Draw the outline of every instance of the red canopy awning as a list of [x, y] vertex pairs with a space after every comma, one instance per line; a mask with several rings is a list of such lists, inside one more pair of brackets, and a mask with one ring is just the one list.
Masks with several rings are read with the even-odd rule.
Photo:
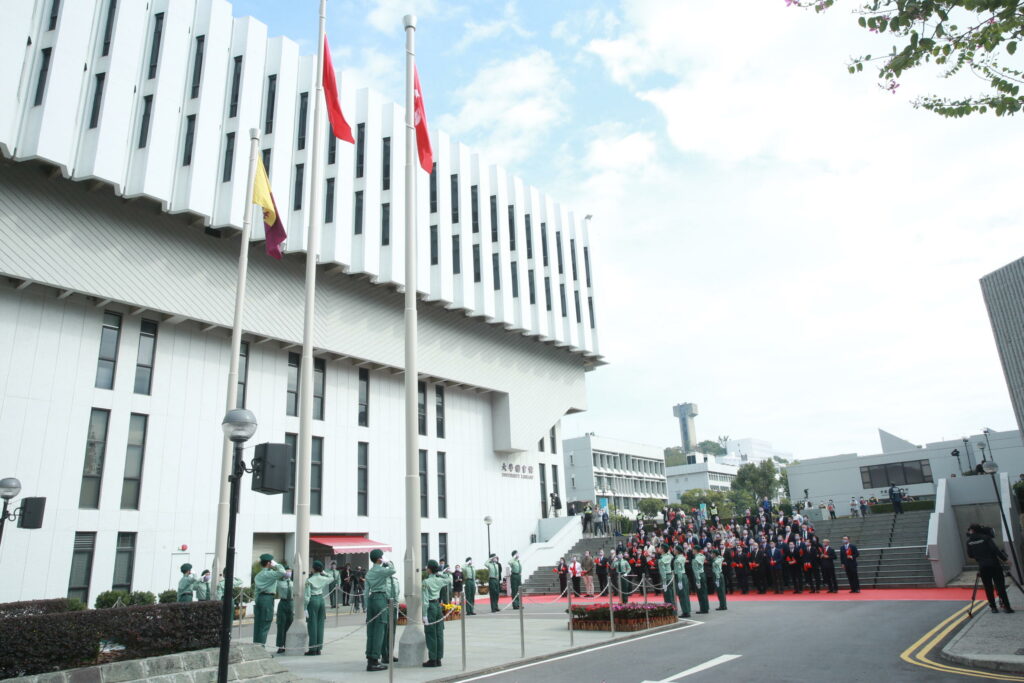
[[392, 546], [362, 536], [348, 535], [341, 535], [323, 536], [310, 536], [310, 540], [332, 548], [334, 554], [344, 554], [367, 553], [375, 549], [379, 549], [383, 551], [392, 551]]

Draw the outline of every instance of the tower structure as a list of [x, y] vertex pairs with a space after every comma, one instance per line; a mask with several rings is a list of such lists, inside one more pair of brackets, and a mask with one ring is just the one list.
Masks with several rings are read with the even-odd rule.
[[683, 449], [686, 454], [692, 452], [696, 449], [697, 442], [694, 419], [699, 414], [697, 404], [693, 403], [676, 404], [673, 408], [673, 415], [678, 418], [680, 423], [681, 443]]

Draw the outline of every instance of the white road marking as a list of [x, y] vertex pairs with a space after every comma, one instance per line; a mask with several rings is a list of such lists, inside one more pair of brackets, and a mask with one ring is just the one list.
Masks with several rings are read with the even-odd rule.
[[725, 654], [710, 660], [704, 663], [681, 672], [669, 678], [664, 679], [660, 681], [645, 681], [642, 683], [670, 683], [679, 679], [695, 674], [741, 657], [741, 655], [729, 654]]
[[705, 622], [693, 621], [681, 627], [665, 631], [645, 635], [609, 643], [581, 651], [567, 654], [531, 663], [484, 674], [470, 678], [460, 679], [460, 683], [467, 683], [509, 673], [515, 671], [581, 655], [588, 654], [600, 650], [620, 645], [634, 643], [643, 639], [675, 633], [701, 625]]

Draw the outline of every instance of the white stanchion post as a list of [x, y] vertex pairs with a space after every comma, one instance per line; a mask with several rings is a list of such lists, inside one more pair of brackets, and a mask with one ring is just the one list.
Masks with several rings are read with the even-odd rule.
[[614, 592], [611, 588], [611, 583], [609, 578], [609, 582], [607, 585], [608, 589], [609, 607], [610, 626], [611, 638], [615, 638], [614, 609]]
[[524, 619], [525, 607], [525, 602], [522, 597], [522, 586], [518, 592], [520, 619], [521, 650], [521, 658], [525, 658], [525, 623]]
[[572, 588], [567, 588], [568, 606], [569, 627], [570, 637], [570, 646], [574, 646], [573, 610], [572, 612]]

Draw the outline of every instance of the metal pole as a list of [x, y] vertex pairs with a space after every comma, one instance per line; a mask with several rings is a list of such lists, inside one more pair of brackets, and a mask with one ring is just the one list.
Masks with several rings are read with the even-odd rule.
[[569, 626], [570, 638], [570, 646], [574, 646], [573, 610], [572, 612], [572, 599], [573, 591], [571, 586], [567, 589], [568, 605]]
[[389, 682], [393, 681], [394, 677], [394, 666], [393, 659], [395, 632], [395, 606], [393, 598], [388, 598], [388, 635], [387, 639], [388, 645], [386, 660], [388, 664]]
[[[259, 149], [259, 130], [250, 128], [250, 148], [242, 228], [240, 240], [235, 302], [230, 349], [225, 412], [236, 408], [243, 311], [246, 293], [248, 254], [250, 243], [253, 208], [252, 200]], [[222, 444], [222, 453], [215, 546], [215, 553], [212, 566], [212, 577], [220, 576], [220, 567], [225, 564], [225, 556], [227, 545], [230, 489], [229, 479], [232, 473], [233, 444], [225, 435]]]
[[[608, 587], [609, 609], [611, 638], [615, 638], [614, 609], [614, 598], [613, 594], [614, 592], [611, 588], [611, 583], [609, 580]], [[621, 578], [617, 578], [618, 584], [621, 591]]]
[[[461, 610], [461, 636], [462, 658], [462, 668], [464, 672], [467, 668], [466, 635], [466, 626], [467, 616], [465, 595], [464, 591]], [[475, 576], [469, 580], [475, 581]]]
[[224, 573], [225, 589], [222, 601], [222, 612], [220, 646], [218, 666], [218, 683], [226, 683], [228, 679], [228, 664], [231, 635], [230, 631], [232, 618], [236, 523], [242, 466], [242, 443], [234, 443], [233, 471], [230, 477], [230, 487], [226, 558]]
[[[524, 618], [525, 606], [525, 602], [522, 598], [522, 588], [521, 586], [518, 593], [520, 606], [518, 611], [519, 613], [521, 644], [521, 658], [525, 658], [525, 623]], [[513, 596], [513, 600], [515, 600], [517, 596]]]
[[[416, 565], [419, 554], [421, 521], [419, 512], [418, 429], [417, 310], [417, 238], [416, 174], [417, 154], [414, 115], [415, 101], [414, 97], [415, 39], [416, 16], [407, 14], [403, 19], [406, 36], [405, 167], [405, 373], [405, 426], [406, 468], [405, 476], [406, 510], [405, 586], [408, 615], [419, 615], [421, 611], [421, 589], [420, 568]], [[422, 665], [425, 649], [425, 635], [421, 620], [410, 617], [399, 645], [399, 665], [409, 667]]]
[[2, 517], [0, 517], [0, 542], [2, 542], [3, 530], [8, 517], [9, 501], [8, 499], [4, 499]]
[[487, 529], [488, 551], [488, 556], [490, 559], [490, 557], [492, 553], [491, 546], [491, 542], [490, 525], [489, 523], [486, 525]]
[[1017, 556], [1017, 551], [1016, 546], [1012, 538], [1003, 506], [1000, 490], [996, 480], [996, 474], [990, 474], [995, 492], [1003, 526], [1004, 540], [1009, 543], [1013, 564], [1017, 571], [1019, 583], [1024, 583], [1024, 575], [1021, 574], [1021, 568]]
[[650, 629], [649, 618], [648, 599], [646, 581], [647, 583], [647, 576], [648, 575], [644, 574], [641, 580], [643, 588], [644, 601], [645, 609], [644, 608], [645, 614], [646, 627]]
[[[309, 571], [310, 497], [313, 407], [314, 333], [316, 270], [319, 254], [321, 225], [323, 217], [323, 204], [320, 198], [323, 173], [320, 157], [322, 152], [324, 123], [323, 68], [326, 13], [326, 0], [320, 0], [319, 16], [318, 51], [311, 159], [311, 181], [306, 251], [304, 319], [299, 389], [299, 430], [295, 493], [296, 533], [293, 567], [294, 589], [298, 595], [303, 595], [305, 581]], [[304, 604], [296, 599], [294, 607], [293, 628], [289, 629], [289, 646], [294, 652], [306, 646], [307, 634]]]

